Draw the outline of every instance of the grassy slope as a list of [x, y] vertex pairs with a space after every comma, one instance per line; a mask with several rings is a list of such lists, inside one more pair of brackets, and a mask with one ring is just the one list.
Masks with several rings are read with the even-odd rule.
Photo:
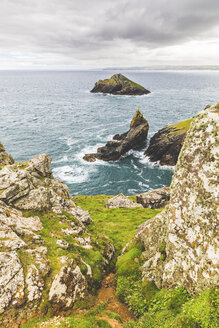
[[[107, 209], [105, 206], [105, 202], [113, 196], [98, 195], [96, 196], [78, 196], [74, 197], [74, 200], [77, 205], [89, 211], [94, 222], [89, 226], [89, 229], [99, 234], [100, 233], [105, 232], [108, 237], [112, 240], [116, 248], [117, 254], [121, 252], [122, 248], [133, 238], [138, 226], [142, 223], [160, 213], [162, 209], [152, 210], [153, 209], [135, 208], [123, 208]], [[136, 197], [131, 195], [130, 198], [135, 201]]]
[[[181, 121], [177, 123], [169, 125], [169, 127], [176, 129], [180, 132], [178, 133], [183, 133], [188, 131], [189, 128], [191, 123], [193, 120], [193, 118], [189, 119], [186, 120], [182, 121]], [[175, 132], [171, 132], [175, 134], [177, 132], [173, 131]]]

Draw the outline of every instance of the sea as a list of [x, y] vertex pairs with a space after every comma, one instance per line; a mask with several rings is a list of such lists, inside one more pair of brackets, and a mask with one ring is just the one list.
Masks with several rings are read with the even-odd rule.
[[[7, 152], [13, 156], [16, 161], [26, 161], [39, 153], [48, 153], [52, 158], [52, 170], [55, 178], [62, 180], [69, 188], [73, 195], [93, 195], [100, 194], [113, 195], [121, 193], [131, 195], [170, 185], [174, 171], [173, 167], [160, 166], [159, 163], [151, 163], [144, 154], [145, 149], [152, 135], [164, 126], [193, 117], [208, 104], [214, 104], [219, 101], [219, 71], [209, 70], [136, 71], [132, 70], [121, 71], [121, 73], [151, 91], [150, 95], [138, 96], [124, 96], [96, 94], [90, 93], [96, 81], [107, 78], [120, 71], [113, 70], [97, 70], [93, 71], [0, 71], [0, 140], [5, 147]], [[112, 138], [114, 134], [126, 132], [137, 107], [149, 122], [149, 131], [147, 143], [143, 149], [136, 151], [131, 150], [127, 155], [115, 162], [109, 162], [97, 161], [93, 163], [89, 163], [83, 160], [84, 154], [94, 152]]]

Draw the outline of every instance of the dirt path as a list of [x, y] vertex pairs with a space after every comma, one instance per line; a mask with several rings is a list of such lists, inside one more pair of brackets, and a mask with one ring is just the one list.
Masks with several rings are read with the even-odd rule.
[[[124, 323], [130, 320], [134, 320], [134, 318], [132, 314], [129, 310], [127, 306], [119, 301], [116, 297], [115, 295], [116, 291], [116, 285], [115, 274], [111, 273], [107, 276], [106, 276], [102, 282], [102, 286], [98, 292], [98, 296], [96, 302], [95, 307], [102, 302], [103, 302], [107, 303], [105, 311], [113, 312], [118, 314]], [[100, 317], [107, 321], [108, 321], [110, 325], [114, 328], [119, 328], [123, 326], [115, 319], [110, 319], [107, 315], [105, 315]]]

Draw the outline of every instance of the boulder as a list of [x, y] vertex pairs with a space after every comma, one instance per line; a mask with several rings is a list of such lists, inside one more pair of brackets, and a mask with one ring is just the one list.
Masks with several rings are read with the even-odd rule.
[[111, 78], [103, 80], [98, 80], [100, 81], [96, 82], [94, 88], [89, 92], [96, 93], [112, 94], [117, 95], [141, 95], [148, 94], [151, 92], [142, 86], [130, 80], [126, 77], [120, 73], [118, 74], [114, 74]]
[[62, 267], [59, 273], [55, 277], [52, 284], [51, 288], [49, 292], [49, 299], [53, 306], [57, 306], [59, 310], [66, 310], [72, 307], [75, 301], [80, 299], [84, 297], [87, 288], [87, 284], [85, 279], [78, 266], [74, 266], [73, 260], [71, 260], [69, 264]]
[[160, 188], [155, 190], [143, 193], [136, 195], [136, 196], [137, 203], [141, 203], [144, 208], [149, 208], [154, 209], [161, 208], [167, 205], [167, 204], [170, 199], [170, 188], [168, 187], [163, 187], [165, 188]]
[[142, 274], [143, 280], [153, 280], [158, 287], [172, 288], [179, 286], [183, 286], [192, 294], [198, 293], [207, 288], [211, 288], [219, 284], [219, 279], [218, 260], [219, 256], [218, 252], [219, 246], [217, 235], [218, 219], [219, 215], [218, 198], [219, 193], [217, 180], [219, 173], [218, 167], [219, 157], [218, 145], [219, 117], [219, 104], [199, 113], [194, 119], [188, 132], [176, 165], [171, 187], [170, 202], [162, 213], [146, 222], [140, 226], [135, 238], [141, 241], [144, 247], [144, 251], [142, 257], [144, 264], [142, 268]]
[[126, 154], [129, 150], [134, 149], [138, 149], [142, 148], [145, 144], [148, 132], [149, 126], [147, 121], [140, 112], [138, 108], [133, 117], [131, 122], [129, 131], [120, 135], [118, 134], [113, 137], [114, 141], [109, 141], [105, 146], [97, 149], [97, 153], [90, 154], [86, 154], [83, 158], [84, 160], [92, 162], [98, 159], [106, 161], [113, 161], [118, 160], [121, 156]]
[[150, 140], [149, 146], [145, 152], [145, 155], [149, 157], [150, 161], [155, 162], [159, 162], [160, 165], [166, 165], [173, 166], [176, 164], [177, 160], [188, 130], [193, 119], [190, 119], [185, 121], [179, 122], [175, 124], [167, 126], [160, 130], [156, 133], [154, 135]]
[[14, 158], [13, 160], [12, 156], [7, 154], [4, 147], [2, 143], [0, 141], [0, 166], [2, 165], [13, 164], [14, 162]]
[[129, 208], [140, 207], [144, 207], [140, 204], [138, 204], [129, 199], [125, 196], [122, 194], [120, 194], [114, 197], [109, 199], [105, 204], [106, 208]]

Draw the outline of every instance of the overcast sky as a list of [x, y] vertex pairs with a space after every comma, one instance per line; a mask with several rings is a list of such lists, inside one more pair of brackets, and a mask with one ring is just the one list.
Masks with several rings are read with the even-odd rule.
[[0, 69], [18, 68], [49, 69], [70, 69], [112, 67], [123, 67], [161, 65], [219, 65], [219, 0], [0, 0]]

